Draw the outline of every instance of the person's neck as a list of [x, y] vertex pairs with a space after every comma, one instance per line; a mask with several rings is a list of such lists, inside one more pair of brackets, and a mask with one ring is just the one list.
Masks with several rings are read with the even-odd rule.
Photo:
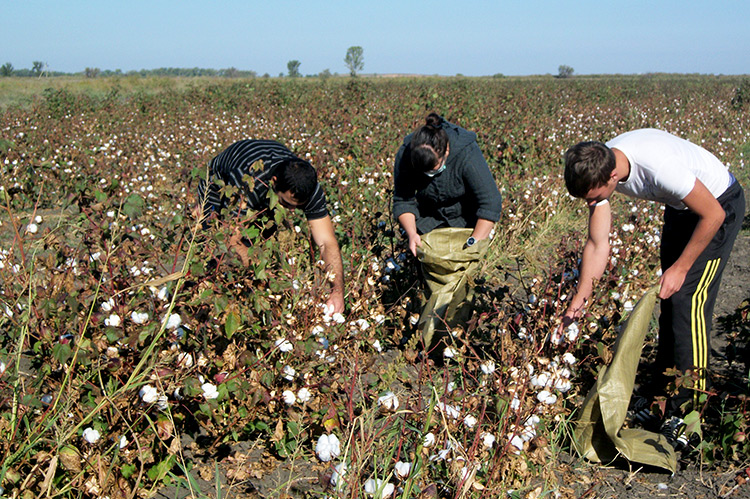
[[628, 178], [630, 174], [630, 164], [628, 159], [623, 152], [617, 149], [613, 148], [613, 152], [616, 159], [615, 170], [618, 176], [618, 182], [625, 182]]

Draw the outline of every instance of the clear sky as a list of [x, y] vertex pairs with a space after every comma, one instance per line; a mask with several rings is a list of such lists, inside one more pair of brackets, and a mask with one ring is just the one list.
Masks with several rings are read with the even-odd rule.
[[255, 70], [259, 75], [286, 73], [288, 60], [299, 60], [301, 74], [315, 74], [327, 69], [333, 73], [348, 73], [343, 60], [348, 46], [364, 47], [364, 73], [404, 73], [477, 76], [501, 73], [507, 75], [556, 74], [561, 64], [572, 66], [577, 74], [666, 72], [716, 74], [750, 74], [750, 0], [579, 0], [456, 0], [452, 1], [364, 0], [249, 0], [245, 1], [149, 0], [91, 1], [71, 0], [0, 0], [3, 14], [0, 63], [10, 62], [16, 69], [31, 68], [34, 61], [44, 61], [52, 71], [81, 72], [87, 67], [125, 71], [166, 67]]

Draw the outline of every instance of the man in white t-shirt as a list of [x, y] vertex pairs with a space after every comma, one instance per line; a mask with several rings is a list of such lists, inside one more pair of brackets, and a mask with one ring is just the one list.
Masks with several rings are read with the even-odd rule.
[[632, 197], [660, 202], [666, 204], [660, 252], [662, 274], [659, 281], [661, 304], [659, 347], [655, 369], [660, 374], [671, 367], [696, 373], [697, 379], [694, 392], [683, 388], [668, 400], [665, 423], [678, 417], [691, 401], [696, 405], [699, 392], [707, 390], [708, 357], [710, 350], [709, 336], [713, 309], [721, 275], [744, 217], [745, 202], [742, 188], [725, 166], [712, 154], [699, 146], [661, 130], [643, 129], [625, 133], [604, 144], [599, 142], [582, 142], [570, 148], [565, 155], [565, 182], [571, 195], [584, 199], [589, 207], [589, 234], [583, 250], [578, 287], [563, 317], [564, 326], [580, 316], [586, 302], [592, 293], [595, 281], [603, 275], [609, 259], [609, 234], [611, 226], [611, 214], [608, 198], [616, 191]]

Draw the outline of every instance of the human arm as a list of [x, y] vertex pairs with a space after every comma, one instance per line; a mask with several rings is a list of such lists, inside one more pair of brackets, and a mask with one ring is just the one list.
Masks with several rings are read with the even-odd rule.
[[333, 287], [329, 297], [325, 304], [329, 307], [332, 307], [333, 313], [342, 313], [344, 310], [344, 279], [343, 264], [339, 246], [335, 236], [332, 222], [330, 216], [326, 215], [325, 217], [314, 219], [308, 221], [313, 239], [320, 250], [322, 260], [325, 262], [327, 269], [333, 276]]
[[664, 299], [668, 298], [680, 289], [689, 270], [708, 245], [723, 223], [725, 216], [725, 212], [717, 200], [700, 180], [696, 179], [694, 187], [682, 201], [690, 210], [698, 216], [699, 220], [687, 244], [678, 258], [671, 266], [664, 271], [660, 279], [660, 285], [659, 298]]
[[587, 240], [584, 247], [579, 272], [579, 278], [577, 290], [570, 302], [563, 317], [563, 326], [567, 326], [576, 318], [580, 316], [586, 302], [593, 292], [594, 281], [600, 278], [605, 271], [609, 254], [609, 233], [611, 226], [611, 209], [608, 201], [589, 204], [589, 228]]
[[398, 221], [406, 233], [408, 238], [408, 245], [409, 249], [414, 256], [416, 256], [416, 248], [421, 246], [421, 238], [417, 231], [416, 222], [416, 218], [414, 214], [409, 212], [405, 212], [398, 217]]
[[475, 226], [471, 236], [476, 240], [482, 240], [488, 238], [495, 225], [493, 221], [481, 218], [479, 218]]

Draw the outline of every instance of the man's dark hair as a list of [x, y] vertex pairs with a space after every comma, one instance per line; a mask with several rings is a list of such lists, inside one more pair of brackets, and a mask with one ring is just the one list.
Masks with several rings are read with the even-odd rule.
[[437, 166], [437, 162], [445, 155], [449, 141], [446, 131], [442, 127], [444, 119], [435, 113], [430, 113], [426, 118], [426, 124], [417, 130], [412, 137], [410, 144], [410, 157], [412, 165], [419, 171], [428, 171], [433, 169]]
[[315, 191], [317, 184], [317, 173], [310, 163], [299, 159], [295, 159], [281, 162], [276, 168], [274, 175], [276, 177], [275, 186], [276, 191], [281, 192], [290, 192], [296, 200], [303, 204], [310, 200]]
[[615, 167], [616, 160], [613, 151], [603, 143], [594, 141], [589, 141], [577, 144], [568, 149], [564, 156], [565, 166], [564, 177], [567, 189], [572, 196], [579, 198], [584, 198], [590, 190], [603, 186], [608, 182]]

